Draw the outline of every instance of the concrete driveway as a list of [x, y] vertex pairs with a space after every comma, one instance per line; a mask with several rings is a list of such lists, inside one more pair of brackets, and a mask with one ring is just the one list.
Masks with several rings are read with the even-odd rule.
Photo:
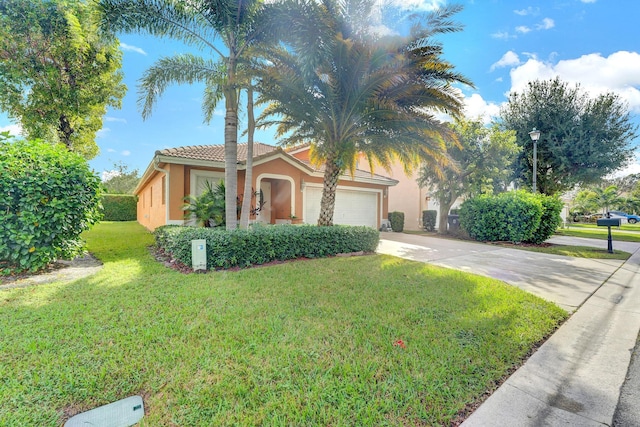
[[[617, 260], [595, 260], [537, 253], [465, 241], [398, 233], [382, 233], [378, 253], [387, 254], [455, 269], [499, 279], [557, 304], [569, 312], [573, 312], [607, 280], [624, 262]], [[575, 239], [567, 238], [566, 244], [578, 244]], [[614, 248], [626, 250], [614, 244]], [[631, 244], [637, 249], [640, 244]]]

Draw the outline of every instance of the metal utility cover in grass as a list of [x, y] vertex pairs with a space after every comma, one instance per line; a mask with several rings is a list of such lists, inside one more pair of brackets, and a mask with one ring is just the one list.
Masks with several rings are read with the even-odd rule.
[[85, 427], [89, 426], [96, 427], [129, 427], [139, 422], [144, 417], [144, 411], [143, 400], [141, 396], [133, 396], [102, 406], [74, 416], [65, 423], [63, 427]]

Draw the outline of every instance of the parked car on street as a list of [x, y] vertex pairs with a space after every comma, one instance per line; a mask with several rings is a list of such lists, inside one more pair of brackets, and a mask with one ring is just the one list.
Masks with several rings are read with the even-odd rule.
[[640, 216], [632, 214], [628, 214], [624, 212], [620, 211], [611, 211], [607, 213], [613, 218], [619, 217], [620, 218], [626, 218], [628, 223], [631, 224], [635, 224], [639, 222], [640, 220]]

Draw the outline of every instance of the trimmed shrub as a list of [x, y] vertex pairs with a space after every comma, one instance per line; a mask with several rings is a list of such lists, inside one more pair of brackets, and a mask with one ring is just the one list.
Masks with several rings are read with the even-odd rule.
[[525, 242], [531, 240], [540, 225], [543, 210], [542, 203], [539, 198], [532, 194], [524, 191], [515, 191], [493, 195], [483, 195], [465, 201], [460, 208], [460, 226], [473, 238], [480, 241], [507, 241], [516, 243]]
[[402, 232], [404, 227], [404, 213], [402, 212], [397, 211], [393, 212], [390, 212], [388, 216], [390, 221], [392, 230], [395, 232]]
[[539, 227], [535, 230], [533, 236], [526, 242], [539, 244], [545, 241], [554, 234], [558, 227], [563, 223], [560, 215], [563, 205], [562, 201], [556, 196], [549, 196], [542, 194], [537, 194], [536, 196], [540, 201], [542, 205], [542, 214]]
[[422, 212], [422, 218], [423, 228], [428, 231], [434, 231], [437, 217], [437, 211], [435, 210], [426, 210]]
[[315, 258], [331, 256], [341, 253], [359, 252], [372, 252], [376, 250], [379, 240], [379, 232], [369, 227], [340, 226], [322, 227], [310, 225], [279, 225], [275, 226], [256, 226], [249, 230], [229, 230], [210, 228], [175, 226], [158, 227], [154, 233], [157, 245], [177, 260], [187, 265], [191, 265], [191, 239], [205, 239], [207, 243], [207, 269], [231, 268], [237, 266], [244, 267], [263, 264], [276, 260], [286, 260], [300, 258]]
[[54, 260], [61, 258], [72, 258], [84, 249], [79, 235], [100, 219], [99, 206], [100, 179], [91, 171], [82, 156], [68, 151], [62, 144], [54, 145], [40, 141], [15, 140], [5, 133], [0, 135], [0, 274], [9, 274], [27, 271], [36, 271], [45, 267]]
[[137, 198], [135, 195], [121, 194], [104, 194], [101, 199], [102, 205], [103, 220], [108, 221], [133, 221], [137, 219]]

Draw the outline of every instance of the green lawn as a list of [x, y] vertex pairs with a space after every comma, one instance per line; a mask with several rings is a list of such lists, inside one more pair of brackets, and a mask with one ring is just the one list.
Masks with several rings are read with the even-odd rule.
[[171, 270], [156, 262], [147, 249], [153, 238], [135, 223], [104, 223], [86, 234], [90, 250], [106, 264], [99, 274], [69, 284], [59, 283], [0, 291], [0, 425], [58, 426], [73, 414], [135, 394], [144, 396], [146, 414], [142, 425], [204, 426], [209, 425], [360, 425], [448, 425], [465, 406], [474, 401], [523, 360], [534, 345], [556, 328], [567, 316], [563, 310], [522, 291], [492, 279], [385, 256], [319, 259], [237, 271], [186, 275]]
[[[559, 229], [555, 234], [568, 236], [601, 239], [606, 240], [608, 236], [608, 231], [607, 227], [599, 227], [595, 225], [587, 224], [577, 224], [573, 223], [567, 228]], [[622, 225], [620, 228], [616, 227], [612, 227], [612, 238], [614, 242], [617, 241], [640, 242], [640, 225]]]
[[[571, 222], [567, 224], [569, 229], [602, 229], [606, 230], [606, 227], [599, 227], [594, 223], [581, 223]], [[613, 227], [612, 230], [634, 231], [640, 234], [640, 224], [630, 224], [626, 223], [621, 225], [620, 227]]]

